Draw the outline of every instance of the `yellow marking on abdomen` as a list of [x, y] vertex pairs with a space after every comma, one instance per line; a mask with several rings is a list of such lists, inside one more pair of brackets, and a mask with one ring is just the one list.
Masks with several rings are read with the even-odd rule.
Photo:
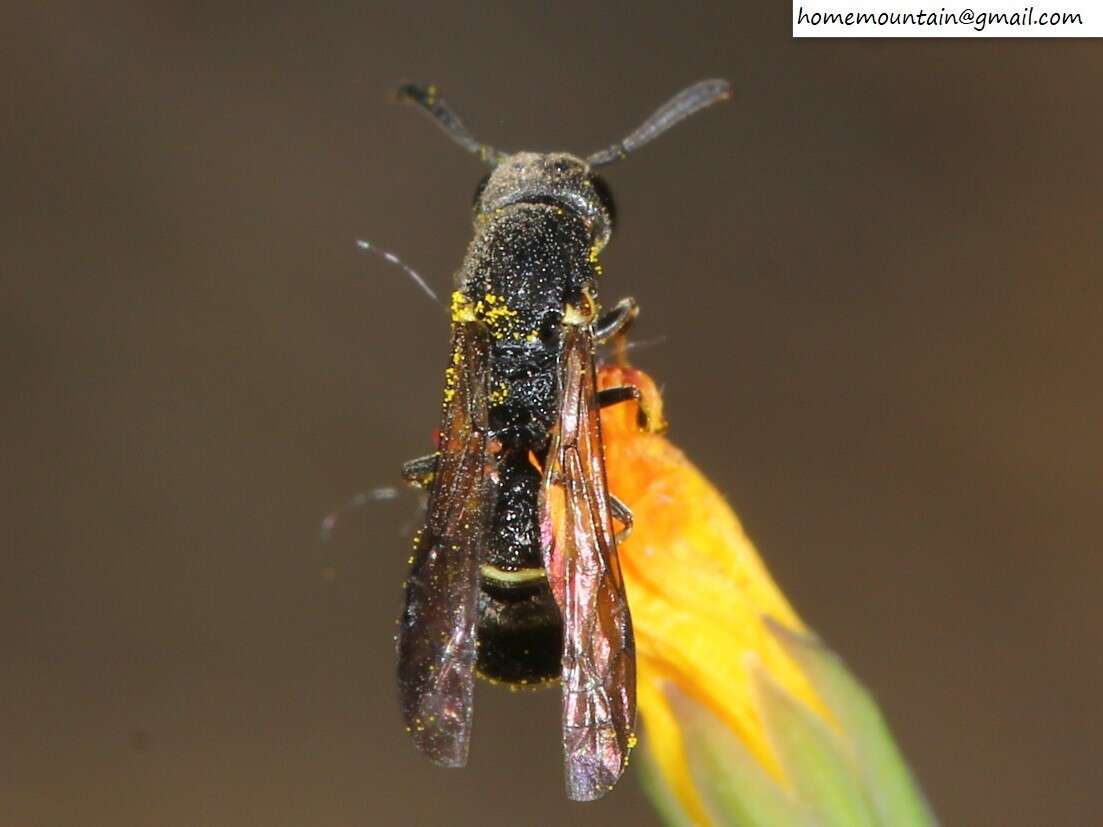
[[545, 568], [524, 568], [516, 570], [504, 570], [490, 564], [483, 563], [480, 568], [482, 576], [506, 584], [519, 584], [546, 577]]

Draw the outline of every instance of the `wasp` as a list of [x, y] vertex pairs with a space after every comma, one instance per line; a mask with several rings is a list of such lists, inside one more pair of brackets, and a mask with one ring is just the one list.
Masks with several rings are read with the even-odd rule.
[[636, 680], [632, 624], [617, 555], [617, 540], [631, 529], [632, 515], [608, 490], [599, 413], [601, 408], [640, 397], [635, 386], [597, 388], [596, 346], [623, 334], [639, 310], [629, 297], [603, 313], [597, 297], [600, 253], [612, 235], [615, 212], [608, 188], [595, 171], [633, 152], [688, 116], [732, 95], [726, 80], [701, 80], [673, 97], [623, 140], [585, 158], [562, 152], [507, 154], [476, 140], [433, 86], [403, 85], [398, 96], [422, 109], [458, 144], [479, 157], [491, 168], [474, 195], [474, 237], [456, 277], [451, 303], [451, 339], [437, 452], [404, 465], [406, 479], [429, 490], [425, 526], [416, 534], [397, 640], [400, 699], [407, 726], [418, 748], [437, 764], [453, 767], [466, 764], [471, 732], [475, 675], [509, 685], [562, 684], [562, 737], [568, 797], [582, 801], [603, 797], [622, 775], [635, 740]]

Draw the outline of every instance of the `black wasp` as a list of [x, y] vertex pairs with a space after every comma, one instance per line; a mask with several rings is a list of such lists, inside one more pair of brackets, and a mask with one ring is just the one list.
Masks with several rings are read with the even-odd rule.
[[639, 396], [635, 388], [595, 389], [595, 345], [622, 332], [637, 314], [636, 302], [626, 298], [602, 315], [597, 300], [598, 255], [611, 236], [614, 212], [607, 188], [593, 170], [625, 156], [700, 109], [731, 96], [727, 81], [706, 79], [678, 93], [621, 142], [584, 159], [565, 153], [504, 153], [476, 141], [432, 86], [404, 86], [399, 96], [420, 106], [455, 141], [491, 166], [474, 199], [474, 236], [458, 274], [451, 307], [452, 336], [437, 453], [406, 464], [404, 477], [430, 490], [425, 526], [416, 537], [398, 638], [400, 697], [407, 725], [418, 747], [439, 765], [464, 766], [471, 733], [474, 673], [497, 683], [538, 685], [562, 681], [564, 750], [568, 796], [575, 800], [595, 800], [611, 789], [623, 772], [634, 739], [636, 680], [632, 626], [617, 557], [614, 517], [628, 531], [632, 515], [607, 490], [598, 409]]

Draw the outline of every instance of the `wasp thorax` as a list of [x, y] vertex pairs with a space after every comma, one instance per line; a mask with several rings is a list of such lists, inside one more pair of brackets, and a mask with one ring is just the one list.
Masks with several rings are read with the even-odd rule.
[[607, 190], [592, 173], [588, 164], [578, 157], [565, 153], [553, 153], [545, 154], [522, 152], [504, 158], [491, 172], [475, 203], [476, 219], [510, 206], [527, 203], [555, 205], [571, 211], [583, 219], [589, 228], [595, 245], [598, 249], [606, 244], [612, 232], [613, 218]]

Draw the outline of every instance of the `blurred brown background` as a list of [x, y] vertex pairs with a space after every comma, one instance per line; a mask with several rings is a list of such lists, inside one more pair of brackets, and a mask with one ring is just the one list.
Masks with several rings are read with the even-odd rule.
[[606, 258], [605, 299], [634, 294], [644, 307], [638, 338], [667, 337], [636, 360], [665, 382], [673, 435], [730, 496], [792, 601], [875, 691], [946, 825], [1090, 824], [1099, 819], [1101, 494], [1101, 176], [1103, 48], [1098, 41], [792, 41], [788, 4], [712, 3], [677, 12], [670, 3], [387, 7], [365, 3], [39, 3], [5, 13], [0, 223], [5, 544], [0, 591], [0, 825], [654, 824], [634, 780], [597, 805], [570, 805], [563, 798], [555, 696], [480, 690], [471, 767], [451, 772], [433, 768], [408, 744], [396, 712], [391, 642], [416, 500], [379, 504], [349, 517], [327, 549], [315, 542], [321, 516], [360, 489], [395, 483], [400, 462], [427, 450], [437, 417], [447, 320], [402, 274], [354, 248], [362, 236], [400, 253], [444, 291], [470, 237], [469, 202], [482, 169], [414, 112], [389, 104], [387, 91], [401, 79], [436, 80], [478, 136], [506, 148], [594, 150], [623, 135], [671, 93], [699, 77], [728, 76], [738, 89], [738, 103], [703, 114], [609, 172], [622, 222]]

